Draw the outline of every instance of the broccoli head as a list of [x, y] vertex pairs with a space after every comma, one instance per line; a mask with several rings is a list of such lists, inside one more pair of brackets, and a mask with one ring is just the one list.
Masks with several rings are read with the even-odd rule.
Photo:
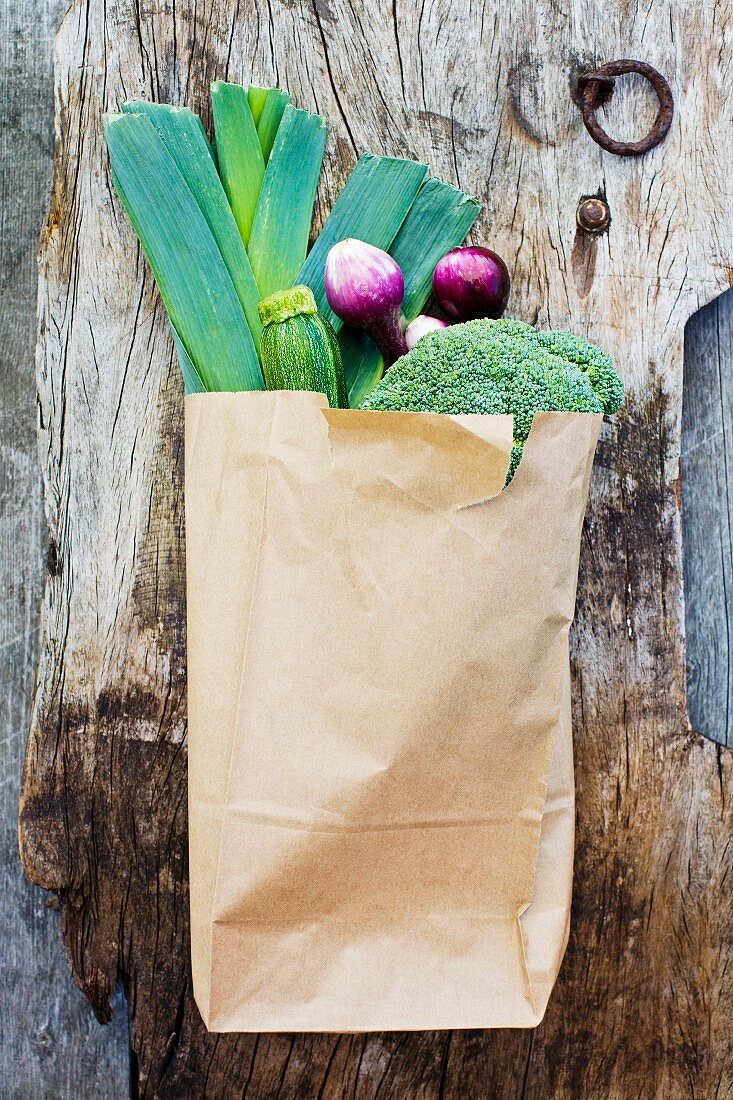
[[573, 411], [611, 414], [619, 410], [623, 397], [623, 383], [614, 368], [611, 358], [600, 348], [567, 332], [540, 332], [526, 323], [508, 319], [491, 320], [481, 319], [427, 333], [410, 352], [398, 360], [361, 404], [364, 410], [425, 411], [449, 414], [512, 414], [514, 418], [514, 443], [507, 481], [514, 475], [536, 411]]

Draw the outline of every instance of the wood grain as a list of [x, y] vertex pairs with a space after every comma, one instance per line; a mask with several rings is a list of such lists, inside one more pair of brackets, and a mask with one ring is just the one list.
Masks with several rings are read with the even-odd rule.
[[53, 151], [52, 38], [66, 5], [62, 0], [20, 0], [0, 6], [0, 225], [0, 575], [0, 701], [0, 1043], [0, 1096], [13, 1100], [93, 1095], [100, 1100], [118, 1100], [128, 1093], [127, 1020], [120, 1011], [113, 1027], [104, 1032], [96, 1025], [81, 994], [71, 985], [56, 915], [45, 905], [49, 898], [25, 879], [18, 856], [17, 821], [20, 778], [37, 659], [39, 602], [41, 598], [46, 537], [36, 443], [34, 361], [37, 241], [47, 202]]
[[[660, 1097], [733, 1095], [733, 1054], [724, 1029], [733, 1009], [730, 969], [733, 911], [728, 895], [731, 761], [689, 730], [686, 714], [679, 481], [683, 329], [688, 316], [727, 287], [733, 256], [731, 185], [727, 161], [731, 118], [731, 2], [682, 6], [670, 0], [515, 4], [431, 3], [417, 7], [396, 2], [385, 17], [348, 0], [233, 6], [223, 0], [76, 1], [57, 42], [57, 147], [52, 210], [42, 251], [38, 364], [40, 435], [50, 540], [39, 680], [27, 758], [21, 817], [22, 858], [32, 879], [59, 893], [74, 976], [103, 1020], [118, 976], [128, 994], [135, 1090], [140, 1096], [357, 1097]], [[181, 471], [181, 389], [159, 302], [129, 226], [111, 192], [101, 138], [100, 112], [138, 95], [205, 109], [207, 82], [215, 77], [280, 83], [300, 106], [319, 109], [331, 119], [328, 160], [318, 207], [321, 218], [362, 148], [426, 158], [435, 172], [477, 194], [487, 205], [478, 235], [505, 255], [515, 276], [510, 312], [546, 327], [569, 326], [614, 350], [629, 388], [625, 411], [603, 432], [585, 527], [574, 654], [578, 813], [577, 883], [570, 950], [545, 1022], [535, 1033], [207, 1037], [189, 993], [187, 957], [185, 671]], [[601, 152], [586, 135], [571, 97], [573, 76], [583, 67], [629, 54], [657, 64], [672, 83], [678, 110], [669, 140], [643, 161], [621, 161]], [[618, 136], [637, 136], [653, 116], [653, 100], [632, 80], [614, 98], [607, 125]], [[609, 235], [592, 241], [575, 231], [578, 198], [601, 191], [614, 217]]]
[[688, 672], [688, 709], [693, 729], [728, 747], [733, 747], [733, 648], [731, 642], [733, 615], [733, 541], [731, 529], [733, 502], [733, 291], [713, 302], [691, 320], [685, 335], [685, 378], [682, 425], [682, 492], [684, 523], [684, 561]]

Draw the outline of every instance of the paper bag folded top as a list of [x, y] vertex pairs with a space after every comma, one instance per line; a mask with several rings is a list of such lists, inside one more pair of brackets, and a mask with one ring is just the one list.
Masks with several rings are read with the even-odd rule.
[[600, 416], [549, 412], [536, 415], [519, 471], [504, 490], [512, 439], [512, 418], [328, 410], [321, 396], [307, 393], [211, 393], [186, 398], [186, 487], [189, 703], [189, 808], [192, 956], [195, 998], [208, 1028], [217, 1031], [351, 1031], [535, 1026], [542, 1018], [566, 945], [571, 894], [574, 816], [568, 632], [574, 609], [581, 527]]

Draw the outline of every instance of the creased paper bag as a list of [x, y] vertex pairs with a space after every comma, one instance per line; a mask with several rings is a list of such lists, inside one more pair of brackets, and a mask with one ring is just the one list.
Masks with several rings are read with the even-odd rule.
[[319, 395], [303, 393], [211, 393], [186, 398], [186, 487], [189, 697], [189, 790], [192, 959], [195, 998], [208, 1028], [215, 1031], [344, 1031], [535, 1026], [541, 1019], [565, 949], [571, 896], [574, 818], [568, 634], [574, 606], [582, 519], [600, 417], [586, 414], [538, 413], [516, 478], [503, 490], [512, 438], [511, 417], [456, 417], [329, 410]]

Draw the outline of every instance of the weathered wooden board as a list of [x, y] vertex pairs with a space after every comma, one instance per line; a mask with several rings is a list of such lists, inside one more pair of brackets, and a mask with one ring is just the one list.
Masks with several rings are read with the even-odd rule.
[[[733, 1052], [724, 1032], [733, 1007], [733, 905], [728, 898], [731, 760], [690, 731], [686, 717], [679, 489], [683, 327], [689, 315], [728, 286], [733, 257], [730, 145], [733, 9], [729, 2], [530, 3], [394, 5], [383, 13], [341, 0], [244, 6], [217, 0], [149, 0], [144, 4], [76, 0], [57, 46], [57, 150], [52, 211], [43, 247], [38, 370], [41, 436], [50, 542], [39, 683], [27, 759], [21, 821], [24, 864], [32, 879], [59, 892], [74, 975], [103, 1019], [119, 974], [128, 993], [136, 1088], [142, 1096], [515, 1097], [723, 1096], [733, 1094]], [[416, 155], [487, 202], [479, 235], [505, 253], [515, 277], [510, 311], [548, 327], [568, 325], [613, 349], [629, 385], [627, 407], [602, 437], [585, 530], [574, 651], [579, 846], [573, 932], [564, 971], [544, 1024], [535, 1032], [351, 1036], [209, 1037], [203, 1030], [188, 988], [185, 840], [185, 680], [180, 385], [159, 302], [129, 227], [111, 192], [101, 138], [100, 112], [138, 94], [205, 109], [207, 81], [222, 76], [283, 84], [299, 104], [326, 112], [333, 125], [318, 212], [325, 212], [361, 148]], [[639, 162], [601, 153], [584, 132], [571, 95], [572, 77], [584, 67], [622, 56], [639, 56], [666, 72], [679, 108], [667, 144]], [[631, 82], [608, 113], [615, 134], [638, 136], [654, 114], [643, 88]], [[573, 217], [580, 196], [604, 191], [614, 214], [611, 232], [595, 242], [577, 233]]]
[[733, 619], [733, 538], [731, 529], [733, 500], [733, 292], [709, 304], [687, 327], [685, 343], [685, 379], [682, 425], [682, 497], [683, 503], [685, 600], [688, 673], [688, 711], [693, 729], [731, 748], [733, 744], [733, 650], [731, 642], [731, 623]]
[[41, 1100], [78, 1095], [117, 1100], [128, 1094], [127, 1022], [122, 1013], [106, 1033], [95, 1024], [84, 998], [70, 983], [56, 915], [45, 906], [48, 896], [26, 881], [18, 857], [17, 819], [20, 779], [37, 660], [38, 608], [42, 590], [46, 536], [36, 442], [34, 366], [37, 240], [47, 203], [53, 148], [52, 40], [67, 5], [64, 0], [17, 0], [0, 5], [0, 290], [0, 638], [0, 1095], [7, 1100]]

